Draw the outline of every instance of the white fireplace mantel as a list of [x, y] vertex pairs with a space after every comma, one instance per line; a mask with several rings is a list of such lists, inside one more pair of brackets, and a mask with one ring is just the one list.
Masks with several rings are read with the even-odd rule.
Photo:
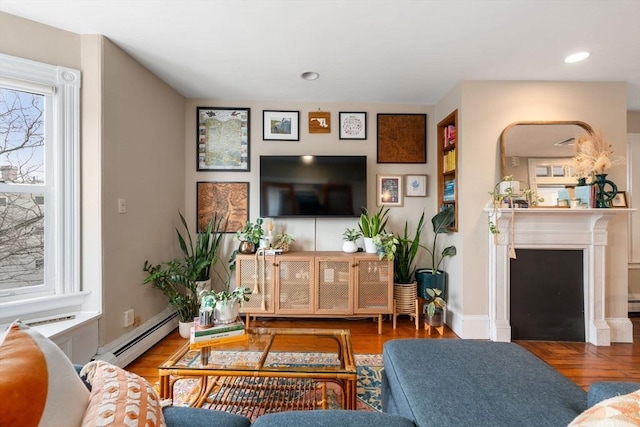
[[611, 344], [611, 330], [605, 318], [605, 288], [607, 229], [609, 220], [619, 213], [630, 213], [633, 209], [614, 208], [604, 209], [532, 208], [514, 209], [504, 208], [496, 209], [486, 207], [485, 211], [498, 228], [499, 234], [489, 236], [489, 304], [490, 338], [495, 341], [511, 341], [510, 310], [510, 292], [509, 247], [533, 249], [574, 249], [583, 250], [585, 334], [586, 341], [596, 345], [607, 346]]

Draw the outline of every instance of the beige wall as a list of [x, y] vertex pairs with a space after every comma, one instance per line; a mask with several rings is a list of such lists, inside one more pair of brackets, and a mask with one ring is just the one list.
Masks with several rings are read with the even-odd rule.
[[[462, 82], [459, 96], [457, 90], [443, 101], [452, 105], [444, 111], [437, 105], [438, 118], [444, 117], [457, 102], [459, 106], [459, 170], [460, 178], [459, 189], [460, 217], [459, 232], [448, 239], [458, 247], [458, 254], [451, 262], [450, 308], [453, 312], [452, 324], [457, 333], [465, 337], [481, 337], [485, 327], [483, 320], [488, 313], [487, 248], [489, 241], [486, 215], [483, 210], [489, 200], [487, 194], [499, 179], [499, 135], [505, 127], [514, 121], [561, 120], [580, 120], [602, 130], [613, 145], [616, 153], [625, 153], [626, 131], [626, 85], [622, 83], [535, 82], [471, 82]], [[608, 259], [606, 317], [622, 318], [626, 316], [627, 276], [626, 260], [627, 236], [626, 218], [619, 216], [610, 224]], [[609, 177], [622, 188], [626, 187], [625, 167], [610, 169]]]
[[[82, 201], [82, 288], [91, 291], [84, 309], [101, 310], [103, 315], [99, 322], [99, 345], [106, 345], [131, 330], [122, 326], [122, 312], [132, 307], [142, 323], [167, 307], [166, 299], [156, 290], [141, 284], [145, 276], [142, 267], [146, 259], [157, 262], [171, 259], [179, 253], [174, 230], [178, 220], [177, 211], [184, 208], [184, 98], [156, 77], [107, 39], [98, 35], [80, 36], [0, 12], [0, 52], [52, 64], [76, 68], [82, 71], [81, 111]], [[127, 214], [117, 214], [117, 201], [121, 197], [127, 201]]]
[[6, 54], [29, 59], [53, 65], [63, 66], [77, 69], [81, 69], [81, 39], [80, 35], [62, 30], [2, 12], [0, 12], [0, 51]]
[[640, 111], [628, 111], [627, 114], [627, 132], [630, 133], [640, 133]]
[[[428, 220], [436, 211], [436, 183], [434, 179], [436, 166], [435, 127], [432, 106], [385, 104], [329, 104], [289, 102], [245, 102], [199, 99], [188, 99], [185, 114], [187, 124], [185, 136], [186, 157], [185, 162], [186, 173], [185, 194], [187, 220], [194, 225], [196, 214], [196, 181], [237, 181], [250, 183], [250, 219], [255, 220], [259, 215], [259, 156], [270, 154], [325, 154], [366, 155], [368, 159], [368, 209], [377, 210], [375, 192], [376, 174], [429, 174], [428, 197], [412, 197], [404, 199], [404, 207], [391, 207], [389, 227], [391, 231], [401, 232], [407, 219], [411, 227], [416, 225], [423, 210]], [[197, 106], [214, 107], [237, 107], [250, 108], [250, 172], [196, 172], [196, 110]], [[376, 164], [376, 117], [376, 113], [427, 113], [427, 164]], [[294, 250], [342, 250], [342, 237], [345, 227], [357, 227], [357, 218], [341, 219], [274, 219], [275, 233], [285, 230], [296, 238]], [[300, 110], [300, 141], [262, 141], [263, 110]], [[367, 111], [367, 139], [354, 141], [348, 140], [339, 140], [338, 128], [338, 115], [340, 111]], [[331, 134], [309, 134], [307, 121], [309, 112], [319, 110], [331, 113], [332, 129]], [[231, 234], [225, 236], [225, 250], [221, 260], [226, 261], [231, 251], [238, 245]], [[422, 253], [421, 264], [426, 257]], [[430, 221], [425, 230], [430, 230]], [[424, 238], [433, 233], [425, 233]]]

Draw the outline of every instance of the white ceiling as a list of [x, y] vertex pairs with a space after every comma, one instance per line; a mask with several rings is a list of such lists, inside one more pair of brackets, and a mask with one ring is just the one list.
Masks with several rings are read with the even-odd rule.
[[[432, 0], [428, 1], [284, 0], [242, 1], [238, 0], [0, 0], [1, 11], [81, 34], [103, 34], [186, 97], [232, 100], [280, 100], [322, 102], [435, 104], [459, 82], [472, 80], [626, 81], [628, 85], [628, 109], [640, 111], [640, 0]], [[564, 64], [563, 57], [578, 50], [589, 50], [593, 55], [582, 63]], [[320, 79], [311, 82], [302, 80], [299, 74], [308, 70], [320, 72]]]

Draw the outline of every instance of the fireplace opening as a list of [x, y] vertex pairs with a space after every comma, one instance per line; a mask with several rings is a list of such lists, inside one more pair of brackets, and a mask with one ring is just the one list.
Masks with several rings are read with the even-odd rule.
[[511, 340], [585, 341], [583, 250], [521, 249], [517, 249], [517, 259], [510, 259], [510, 314]]

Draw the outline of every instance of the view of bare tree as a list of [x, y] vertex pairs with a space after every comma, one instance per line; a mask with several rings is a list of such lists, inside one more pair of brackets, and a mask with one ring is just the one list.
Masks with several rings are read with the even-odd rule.
[[29, 93], [0, 87], [0, 289], [4, 290], [21, 287], [42, 285], [44, 281], [44, 209], [45, 199], [42, 186], [45, 182], [44, 173], [45, 122], [44, 95]]

